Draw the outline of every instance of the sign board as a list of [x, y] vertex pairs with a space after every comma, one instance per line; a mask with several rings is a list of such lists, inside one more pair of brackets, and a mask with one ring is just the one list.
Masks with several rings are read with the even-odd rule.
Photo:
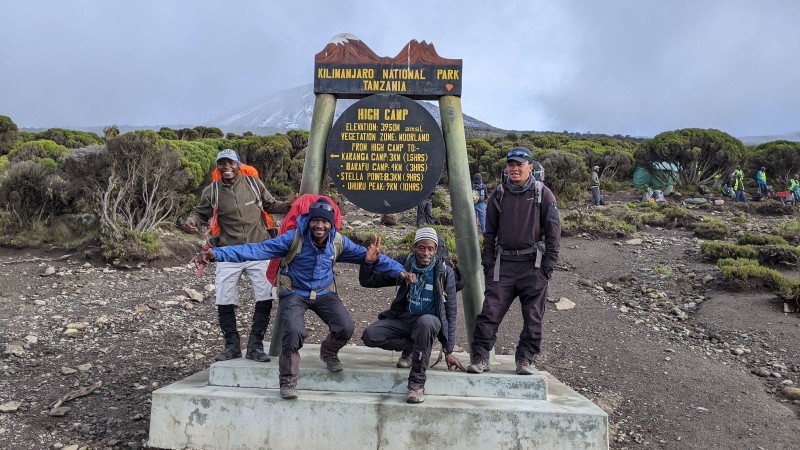
[[437, 53], [433, 44], [412, 40], [394, 57], [380, 57], [356, 37], [350, 34], [339, 34], [332, 39], [321, 52], [315, 55], [315, 69], [314, 92], [334, 94], [339, 98], [362, 98], [369, 95], [381, 93], [392, 93], [404, 95], [413, 99], [437, 99], [442, 96], [448, 95], [461, 96], [462, 60], [442, 58]]
[[444, 140], [437, 122], [423, 106], [406, 97], [393, 94], [378, 94], [358, 101], [345, 110], [334, 124], [328, 137], [326, 152], [328, 169], [332, 179], [338, 190], [357, 206], [376, 213], [391, 213], [403, 211], [415, 206], [432, 193], [442, 174], [445, 160], [445, 147]]

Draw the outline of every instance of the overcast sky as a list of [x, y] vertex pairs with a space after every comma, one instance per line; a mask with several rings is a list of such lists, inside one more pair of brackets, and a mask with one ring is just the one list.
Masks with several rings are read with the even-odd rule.
[[800, 0], [739, 0], [469, 1], [371, 1], [163, 0], [113, 1], [104, 0], [3, 0], [0, 30], [0, 115], [8, 115], [21, 127], [72, 127], [102, 125], [198, 125], [269, 94], [313, 81], [313, 58], [336, 33], [354, 33], [380, 56], [395, 56], [411, 38], [433, 42], [442, 57], [463, 59], [463, 112], [503, 129], [569, 131], [650, 136], [663, 131], [688, 127], [717, 128], [737, 136], [781, 134], [800, 131]]

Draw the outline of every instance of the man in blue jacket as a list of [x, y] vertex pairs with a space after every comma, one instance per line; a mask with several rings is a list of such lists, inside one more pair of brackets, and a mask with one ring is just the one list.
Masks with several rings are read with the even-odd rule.
[[338, 357], [338, 351], [349, 341], [354, 331], [354, 321], [334, 290], [334, 276], [332, 268], [335, 261], [373, 265], [377, 271], [413, 284], [417, 280], [413, 274], [406, 272], [401, 264], [383, 255], [378, 256], [373, 262], [365, 262], [366, 249], [338, 233], [334, 226], [334, 209], [326, 199], [319, 199], [309, 207], [309, 212], [297, 218], [297, 228], [272, 239], [257, 243], [213, 248], [198, 254], [194, 261], [200, 266], [205, 266], [211, 261], [229, 261], [236, 262], [289, 257], [291, 262], [280, 269], [278, 284], [281, 320], [283, 324], [282, 350], [279, 360], [280, 394], [283, 399], [297, 399], [296, 385], [299, 371], [300, 356], [298, 352], [308, 334], [304, 324], [304, 313], [309, 309], [315, 312], [329, 327], [329, 334], [321, 344], [320, 357], [331, 372], [341, 371], [344, 367]]
[[[421, 228], [416, 232], [411, 254], [404, 258], [405, 270], [416, 275], [416, 283], [411, 284], [405, 283], [399, 288], [390, 308], [379, 315], [379, 320], [366, 328], [361, 336], [366, 347], [378, 347], [383, 349], [402, 352], [396, 367], [411, 369], [408, 379], [407, 403], [422, 403], [424, 399], [424, 387], [428, 365], [434, 340], [438, 337], [442, 345], [448, 370], [454, 367], [464, 371], [464, 367], [457, 357], [453, 354], [457, 316], [456, 277], [453, 269], [448, 266], [437, 256], [438, 236], [434, 228]], [[398, 278], [376, 272], [376, 264], [365, 264], [360, 267], [359, 279], [361, 286], [377, 288], [397, 285]], [[380, 239], [368, 249], [366, 259], [368, 263], [378, 260]]]

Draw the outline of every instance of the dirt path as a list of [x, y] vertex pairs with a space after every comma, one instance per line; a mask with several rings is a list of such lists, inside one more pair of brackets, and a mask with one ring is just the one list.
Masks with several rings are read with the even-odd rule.
[[[703, 448], [797, 448], [800, 405], [783, 399], [778, 393], [789, 381], [800, 384], [800, 317], [782, 313], [781, 303], [769, 294], [733, 293], [716, 289], [717, 268], [699, 259], [696, 240], [686, 233], [655, 230], [641, 234], [642, 243], [579, 237], [563, 239], [561, 266], [549, 288], [552, 299], [567, 297], [576, 304], [575, 310], [559, 311], [550, 303], [545, 318], [543, 352], [537, 364], [602, 406], [610, 414], [612, 447]], [[6, 351], [0, 358], [0, 404], [16, 411], [0, 414], [0, 448], [57, 448], [74, 444], [97, 448], [139, 448], [147, 437], [151, 391], [206, 368], [221, 345], [212, 297], [196, 303], [185, 298], [184, 288], [202, 289], [214, 280], [211, 271], [200, 281], [189, 267], [120, 270], [107, 266], [90, 266], [78, 255], [16, 252], [0, 248], [0, 347]], [[337, 265], [337, 285], [356, 322], [356, 337], [388, 305], [393, 289], [366, 290], [356, 286], [356, 266]], [[521, 326], [518, 309], [512, 308], [498, 335], [497, 352], [512, 353]], [[66, 395], [93, 387], [99, 381], [103, 385], [95, 392], [62, 403], [69, 409], [63, 417], [50, 417], [51, 406]], [[243, 334], [248, 330], [253, 299], [247, 288], [238, 321]], [[319, 342], [327, 331], [317, 319], [309, 319], [309, 342]], [[459, 319], [457, 345], [467, 346], [463, 318]], [[766, 378], [751, 372], [766, 367]]]

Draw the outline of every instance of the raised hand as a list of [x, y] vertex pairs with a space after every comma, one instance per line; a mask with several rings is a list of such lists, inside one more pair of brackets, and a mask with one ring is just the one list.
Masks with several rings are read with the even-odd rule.
[[193, 259], [194, 263], [198, 269], [202, 269], [208, 266], [210, 262], [214, 261], [215, 257], [213, 252], [211, 249], [207, 249], [198, 253]]
[[373, 243], [367, 247], [367, 251], [365, 257], [365, 261], [370, 263], [374, 262], [378, 260], [380, 255], [380, 251], [381, 239], [379, 235], [374, 235]]

